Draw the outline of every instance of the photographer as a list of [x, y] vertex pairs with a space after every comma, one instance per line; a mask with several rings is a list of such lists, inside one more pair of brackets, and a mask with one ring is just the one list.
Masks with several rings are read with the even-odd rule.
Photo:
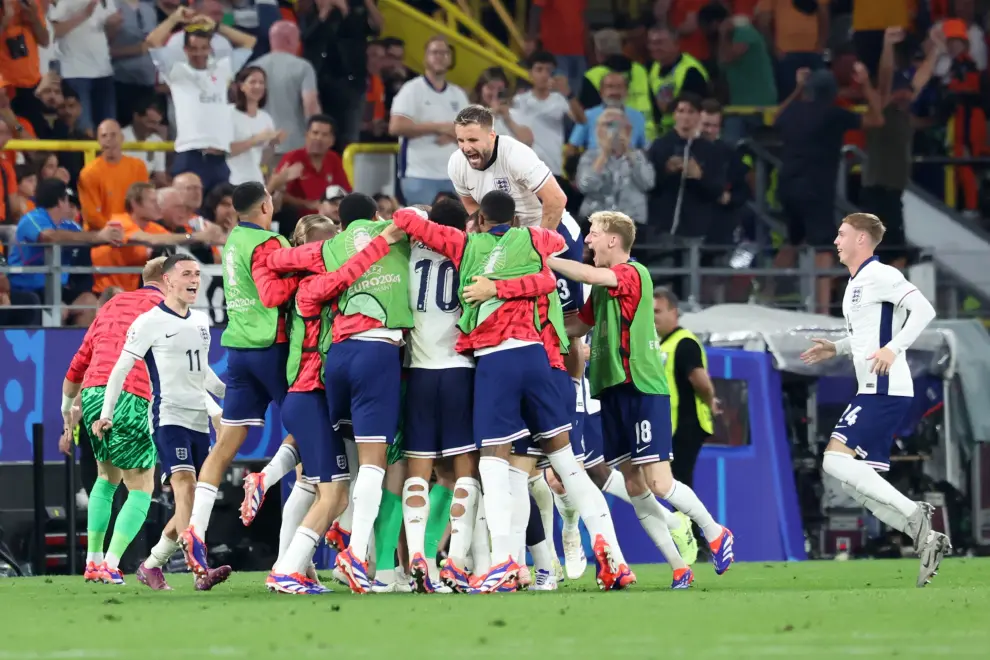
[[4, 0], [0, 12], [0, 35], [3, 41], [0, 45], [0, 76], [10, 87], [11, 105], [16, 115], [25, 118], [36, 128], [44, 123], [43, 105], [35, 96], [34, 91], [45, 72], [40, 71], [39, 46], [48, 47], [50, 39], [45, 19], [46, 5], [34, 0]]

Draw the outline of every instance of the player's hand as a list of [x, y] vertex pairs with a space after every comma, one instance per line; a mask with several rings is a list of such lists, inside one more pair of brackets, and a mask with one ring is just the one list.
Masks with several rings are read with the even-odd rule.
[[724, 410], [721, 400], [717, 398], [713, 398], [711, 406], [711, 411], [714, 416], [718, 416], [722, 414]]
[[59, 452], [67, 456], [72, 456], [74, 452], [73, 445], [73, 427], [65, 427], [61, 436], [60, 437], [58, 446]]
[[64, 414], [64, 422], [70, 429], [74, 429], [79, 423], [82, 415], [80, 406], [77, 405], [72, 407], [68, 413]]
[[867, 360], [875, 360], [871, 366], [871, 372], [882, 376], [888, 374], [891, 366], [896, 358], [894, 351], [884, 346], [868, 356]]
[[826, 339], [818, 338], [813, 338], [814, 345], [800, 355], [801, 360], [806, 364], [811, 365], [830, 359], [836, 355], [837, 351], [834, 343]]
[[389, 245], [393, 245], [407, 237], [403, 230], [393, 223], [391, 223], [379, 234], [385, 238]]
[[98, 439], [102, 440], [106, 432], [111, 429], [113, 422], [109, 419], [101, 419], [94, 422], [92, 426], [92, 432]]
[[481, 303], [496, 297], [497, 291], [495, 283], [484, 276], [473, 276], [472, 283], [464, 288], [464, 298], [468, 303], [475, 304]]

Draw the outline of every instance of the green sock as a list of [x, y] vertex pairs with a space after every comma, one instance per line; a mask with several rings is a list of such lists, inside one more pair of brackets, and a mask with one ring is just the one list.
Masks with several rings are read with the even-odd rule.
[[445, 532], [449, 519], [449, 512], [454, 492], [439, 484], [435, 484], [431, 489], [429, 494], [430, 506], [430, 514], [427, 524], [425, 543], [426, 559], [431, 560], [436, 557], [439, 543]]
[[105, 536], [108, 528], [112, 512], [114, 495], [118, 486], [113, 484], [102, 478], [97, 478], [89, 496], [87, 528], [88, 543], [87, 552], [87, 563], [91, 561], [97, 564], [102, 563], [105, 543]]
[[119, 564], [120, 559], [124, 552], [140, 530], [146, 520], [151, 500], [151, 495], [142, 491], [130, 491], [126, 500], [117, 517], [113, 533], [106, 558], [106, 562], [110, 568], [116, 568]]
[[379, 571], [386, 570], [391, 570], [395, 568], [395, 555], [402, 523], [402, 516], [401, 497], [387, 490], [383, 490], [379, 513], [374, 526], [376, 550], [376, 563]]

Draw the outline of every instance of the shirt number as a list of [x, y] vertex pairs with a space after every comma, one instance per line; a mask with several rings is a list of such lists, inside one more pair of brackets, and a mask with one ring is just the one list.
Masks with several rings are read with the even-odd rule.
[[200, 350], [187, 350], [185, 353], [189, 361], [189, 370], [198, 372], [201, 371]]
[[434, 277], [434, 262], [429, 259], [423, 259], [415, 263], [414, 270], [419, 276], [419, 284], [416, 302], [416, 309], [420, 312], [427, 312], [428, 297], [431, 281], [435, 288], [433, 295], [436, 307], [445, 312], [453, 312], [459, 308], [459, 301], [456, 294], [459, 287], [459, 276], [456, 269], [450, 260], [445, 260], [437, 264], [436, 272]]
[[846, 408], [839, 420], [837, 424], [838, 427], [853, 426], [856, 422], [858, 418], [858, 414], [862, 409], [861, 405], [854, 408], [849, 404]]
[[560, 278], [562, 279], [557, 279], [557, 288], [559, 297], [562, 303], [570, 300], [571, 294], [567, 280]]

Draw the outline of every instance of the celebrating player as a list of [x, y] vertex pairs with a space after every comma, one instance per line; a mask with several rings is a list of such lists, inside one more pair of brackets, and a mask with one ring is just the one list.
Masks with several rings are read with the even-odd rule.
[[[652, 301], [653, 282], [646, 268], [629, 257], [635, 237], [635, 226], [630, 218], [618, 212], [602, 212], [591, 215], [591, 230], [586, 241], [594, 253], [594, 267], [563, 259], [550, 259], [550, 266], [572, 278], [593, 285], [591, 297], [570, 327], [572, 336], [585, 336], [594, 325], [590, 361], [590, 382], [592, 395], [600, 399], [606, 461], [623, 474], [633, 505], [659, 506], [653, 495], [664, 499], [696, 521], [708, 540], [717, 574], [725, 573], [733, 561], [733, 536], [728, 529], [715, 522], [693, 490], [672, 478], [669, 462], [672, 458], [669, 395], [653, 318]], [[693, 573], [676, 551], [668, 558], [674, 571], [672, 588], [687, 588], [693, 579]], [[653, 515], [652, 522], [665, 528], [662, 517]], [[666, 543], [670, 531], [658, 528]]]
[[[191, 511], [197, 470], [201, 467], [210, 449], [209, 418], [204, 399], [204, 389], [222, 398], [225, 387], [209, 367], [208, 355], [211, 339], [208, 319], [204, 313], [189, 309], [196, 299], [200, 283], [199, 263], [190, 255], [178, 254], [167, 258], [162, 266], [163, 278], [166, 289], [164, 300], [136, 318], [128, 330], [126, 340], [108, 379], [100, 416], [92, 425], [93, 433], [101, 442], [112, 428], [116, 406], [127, 376], [137, 361], [143, 359], [148, 369], [154, 398], [151, 419], [152, 431], [164, 472], [169, 477], [175, 499], [174, 529], [185, 529]], [[196, 576], [209, 588], [229, 575], [229, 566]]]
[[889, 456], [894, 434], [911, 407], [914, 393], [913, 382], [905, 353], [935, 316], [934, 309], [924, 296], [895, 268], [880, 263], [874, 252], [886, 230], [879, 218], [871, 214], [855, 213], [844, 218], [834, 242], [840, 262], [848, 268], [851, 276], [845, 291], [842, 307], [848, 336], [836, 342], [814, 338], [815, 345], [800, 356], [806, 363], [813, 364], [840, 355], [851, 355], [859, 386], [858, 391], [837, 422], [824, 453], [823, 469], [842, 483], [843, 489], [884, 523], [910, 536], [921, 558], [917, 587], [924, 587], [936, 573], [940, 562], [951, 546], [948, 537], [931, 529], [932, 505], [910, 500], [877, 473], [889, 471]]

